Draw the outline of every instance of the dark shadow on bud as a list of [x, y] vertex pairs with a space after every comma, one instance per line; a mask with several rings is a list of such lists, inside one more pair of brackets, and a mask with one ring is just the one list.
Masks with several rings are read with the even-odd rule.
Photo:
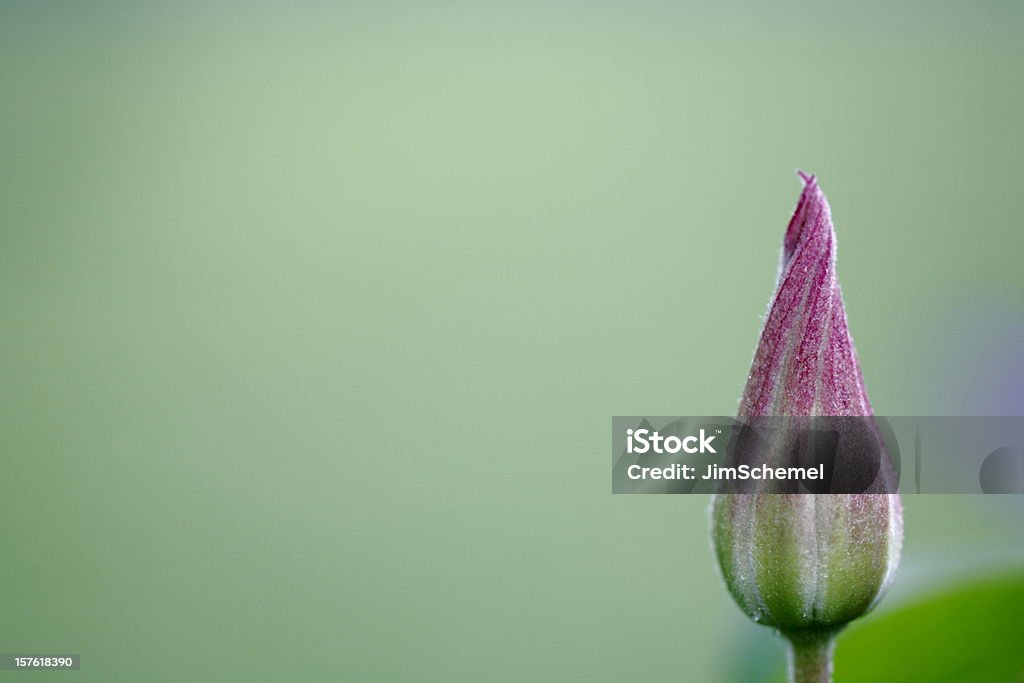
[[724, 460], [726, 475], [720, 482], [718, 493], [836, 494], [896, 493], [898, 483], [881, 432], [873, 417], [767, 417], [760, 416], [742, 419], [732, 431]]

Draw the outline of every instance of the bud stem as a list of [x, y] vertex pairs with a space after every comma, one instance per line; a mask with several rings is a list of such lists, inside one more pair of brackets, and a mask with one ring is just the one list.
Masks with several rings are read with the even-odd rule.
[[834, 640], [834, 632], [824, 633], [803, 633], [798, 635], [786, 634], [790, 641], [789, 662], [790, 683], [832, 683]]

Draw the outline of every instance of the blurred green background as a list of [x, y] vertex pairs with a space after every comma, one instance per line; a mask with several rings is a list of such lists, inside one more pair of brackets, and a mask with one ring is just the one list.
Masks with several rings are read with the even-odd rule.
[[[696, 3], [634, 2], [196, 4], [17, 2], [0, 4], [0, 336], [3, 554], [0, 650], [79, 652], [84, 666], [77, 674], [0, 672], [8, 679], [103, 681], [761, 681], [783, 661], [781, 643], [743, 618], [718, 580], [707, 539], [706, 497], [611, 496], [607, 430], [614, 414], [733, 414], [772, 290], [782, 234], [800, 190], [795, 168], [816, 172], [833, 205], [848, 314], [876, 411], [883, 414], [1014, 414], [1024, 412], [1024, 209], [1019, 201], [1024, 153], [1024, 6], [1014, 2]], [[882, 613], [950, 583], [1024, 564], [1023, 503], [1015, 498], [919, 496], [907, 499], [905, 560]]]

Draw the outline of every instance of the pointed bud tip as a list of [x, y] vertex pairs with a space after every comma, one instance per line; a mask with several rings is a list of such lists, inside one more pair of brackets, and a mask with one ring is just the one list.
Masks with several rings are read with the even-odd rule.
[[863, 386], [852, 340], [849, 333], [836, 272], [835, 237], [829, 205], [814, 176], [798, 170], [805, 185], [784, 236], [779, 280], [768, 314], [741, 403], [740, 416], [775, 415], [871, 415], [870, 404]]

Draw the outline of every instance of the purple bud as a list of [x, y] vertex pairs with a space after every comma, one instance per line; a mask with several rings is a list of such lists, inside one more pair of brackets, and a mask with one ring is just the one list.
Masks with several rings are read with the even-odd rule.
[[[712, 506], [713, 542], [726, 584], [741, 608], [755, 621], [777, 628], [797, 643], [822, 633], [823, 643], [844, 625], [871, 609], [886, 591], [898, 564], [902, 540], [902, 506], [897, 494], [753, 494], [717, 494]], [[784, 238], [778, 282], [739, 408], [740, 419], [762, 416], [869, 416], [873, 415], [848, 327], [836, 271], [836, 240], [828, 204], [814, 177], [800, 174], [805, 186]]]

